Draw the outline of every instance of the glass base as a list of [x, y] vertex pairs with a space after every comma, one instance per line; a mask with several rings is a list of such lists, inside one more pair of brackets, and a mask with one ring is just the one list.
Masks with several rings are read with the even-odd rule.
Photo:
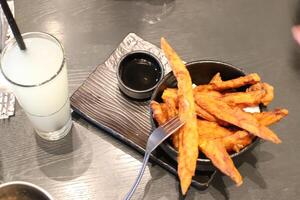
[[72, 120], [73, 119], [69, 118], [68, 122], [60, 129], [56, 131], [50, 132], [43, 132], [39, 130], [36, 130], [37, 134], [42, 138], [49, 141], [54, 141], [59, 140], [66, 136], [70, 131], [72, 127]]

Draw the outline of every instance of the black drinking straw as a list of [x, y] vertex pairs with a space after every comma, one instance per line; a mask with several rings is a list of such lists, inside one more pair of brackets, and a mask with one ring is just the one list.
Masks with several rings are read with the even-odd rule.
[[0, 0], [0, 3], [4, 13], [7, 19], [9, 25], [13, 33], [18, 45], [21, 50], [25, 50], [26, 48], [24, 41], [18, 27], [10, 9], [8, 5], [6, 0]]

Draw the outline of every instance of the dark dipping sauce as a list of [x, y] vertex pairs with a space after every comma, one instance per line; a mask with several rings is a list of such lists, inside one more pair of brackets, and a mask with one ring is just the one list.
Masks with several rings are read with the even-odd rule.
[[150, 55], [145, 54], [141, 53], [136, 53], [132, 55], [130, 55], [123, 60], [120, 65], [119, 72], [123, 84], [130, 88], [134, 90], [142, 91], [143, 90], [147, 90], [152, 88], [159, 82], [162, 77], [162, 70], [157, 60]]

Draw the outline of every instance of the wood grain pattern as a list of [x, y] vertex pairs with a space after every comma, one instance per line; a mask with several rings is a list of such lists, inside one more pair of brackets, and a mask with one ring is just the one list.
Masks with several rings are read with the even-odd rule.
[[90, 118], [97, 123], [116, 133], [121, 135], [137, 145], [141, 149], [145, 149], [146, 142], [151, 131], [150, 116], [148, 102], [129, 101], [120, 91], [117, 85], [117, 80], [115, 71], [111, 71], [105, 68], [105, 65], [100, 65], [87, 79], [84, 83], [71, 97], [71, 104], [74, 109], [86, 115], [86, 117]]

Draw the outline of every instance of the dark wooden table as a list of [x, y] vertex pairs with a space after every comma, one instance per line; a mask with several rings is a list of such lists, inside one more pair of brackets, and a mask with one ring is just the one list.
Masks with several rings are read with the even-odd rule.
[[[15, 0], [16, 18], [22, 32], [41, 31], [51, 33], [61, 40], [66, 50], [71, 94], [79, 86], [98, 64], [103, 62], [129, 32], [134, 32], [143, 38], [157, 45], [161, 36], [166, 37], [186, 61], [201, 59], [215, 59], [225, 61], [241, 67], [247, 72], [258, 72], [263, 79], [276, 87], [276, 97], [270, 108], [281, 106], [286, 107], [291, 111], [289, 117], [271, 128], [282, 137], [283, 143], [278, 146], [265, 141], [245, 158], [245, 163], [238, 168], [244, 178], [244, 184], [237, 189], [227, 177], [218, 176], [207, 190], [201, 191], [191, 188], [186, 199], [253, 199], [300, 199], [300, 162], [299, 158], [300, 148], [300, 136], [298, 127], [300, 120], [300, 49], [292, 39], [290, 30], [292, 25], [300, 21], [300, 3], [295, 0], [254, 0], [250, 1], [188, 0], [173, 1], [169, 0], [50, 0]], [[141, 164], [142, 156], [117, 140], [78, 117], [74, 117], [75, 127], [71, 135], [61, 141], [49, 144], [40, 140], [35, 134], [23, 111], [17, 105], [15, 118], [0, 121], [0, 179], [5, 182], [16, 180], [30, 181], [41, 186], [47, 190], [58, 200], [69, 199], [121, 199], [129, 189]], [[178, 199], [178, 183], [174, 177], [158, 166], [149, 166], [133, 199]]]

